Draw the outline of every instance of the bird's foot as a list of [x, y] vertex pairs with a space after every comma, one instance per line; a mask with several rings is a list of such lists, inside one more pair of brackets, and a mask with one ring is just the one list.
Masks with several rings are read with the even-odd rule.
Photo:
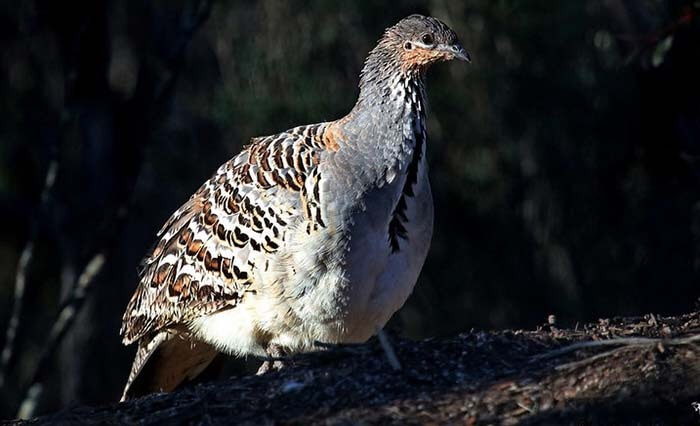
[[265, 374], [272, 371], [279, 371], [288, 366], [288, 360], [286, 359], [286, 355], [283, 349], [279, 345], [271, 344], [266, 348], [266, 352], [268, 356], [263, 362], [256, 373], [256, 375], [260, 375]]

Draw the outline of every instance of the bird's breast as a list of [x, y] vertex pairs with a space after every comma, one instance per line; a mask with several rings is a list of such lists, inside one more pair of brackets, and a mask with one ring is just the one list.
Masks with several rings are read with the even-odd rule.
[[[294, 300], [293, 310], [303, 317], [302, 323], [315, 325], [309, 329], [315, 340], [330, 342], [363, 342], [376, 333], [405, 302], [412, 290], [424, 262], [432, 233], [433, 214], [432, 199], [427, 175], [423, 163], [411, 196], [405, 200], [404, 225], [406, 233], [400, 240], [400, 248], [396, 251], [390, 240], [390, 224], [406, 179], [404, 167], [394, 180], [363, 194], [344, 213], [329, 219], [330, 227], [305, 242], [306, 250], [296, 250], [298, 269], [294, 287], [305, 289]], [[311, 262], [300, 253], [313, 253]]]

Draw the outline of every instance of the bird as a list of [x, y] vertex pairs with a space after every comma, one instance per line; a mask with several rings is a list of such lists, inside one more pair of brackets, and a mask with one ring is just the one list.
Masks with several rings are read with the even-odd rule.
[[350, 112], [338, 120], [295, 127], [275, 135], [252, 138], [242, 151], [224, 164], [168, 219], [157, 234], [157, 242], [142, 262], [137, 287], [126, 308], [120, 332], [124, 345], [137, 343], [137, 350], [121, 400], [153, 392], [168, 392], [187, 382], [195, 379], [220, 352], [239, 357], [253, 356], [267, 359], [260, 371], [270, 370], [270, 360], [288, 354], [314, 350], [319, 342], [330, 344], [363, 343], [377, 333], [410, 296], [427, 256], [433, 230], [433, 205], [426, 160], [426, 71], [435, 63], [453, 60], [472, 61], [453, 30], [437, 18], [414, 14], [387, 28], [364, 62], [359, 81], [359, 97]]

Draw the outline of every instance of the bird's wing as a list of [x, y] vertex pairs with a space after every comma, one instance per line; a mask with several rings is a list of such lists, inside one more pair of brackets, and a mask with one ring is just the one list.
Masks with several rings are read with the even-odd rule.
[[124, 313], [121, 331], [125, 345], [131, 343], [147, 334], [166, 328], [175, 328], [200, 316], [235, 307], [249, 291], [255, 291], [255, 277], [266, 265], [268, 260], [283, 244], [292, 227], [305, 226], [308, 232], [324, 225], [318, 198], [318, 165], [322, 152], [337, 149], [332, 130], [332, 122], [315, 125], [298, 127], [277, 135], [254, 139], [241, 153], [226, 163], [182, 206], [172, 215], [157, 235], [159, 240], [142, 264], [139, 284]]

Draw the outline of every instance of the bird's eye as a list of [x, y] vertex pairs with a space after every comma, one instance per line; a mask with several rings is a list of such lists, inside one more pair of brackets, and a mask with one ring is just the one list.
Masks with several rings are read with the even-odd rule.
[[432, 34], [428, 33], [422, 35], [421, 40], [425, 45], [433, 45], [434, 41], [434, 38]]
[[413, 47], [412, 43], [410, 42], [405, 42], [404, 47], [405, 50], [411, 50]]

